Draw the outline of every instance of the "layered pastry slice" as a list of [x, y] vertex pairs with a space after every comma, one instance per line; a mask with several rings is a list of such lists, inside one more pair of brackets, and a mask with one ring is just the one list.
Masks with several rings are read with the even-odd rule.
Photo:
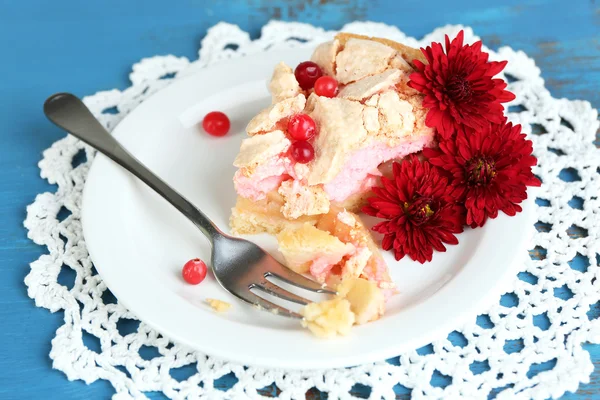
[[[247, 135], [233, 164], [238, 168], [233, 179], [238, 198], [230, 219], [233, 234], [251, 234], [265, 232], [278, 235], [280, 247], [290, 268], [302, 273], [309, 273], [317, 280], [333, 285], [351, 277], [370, 281], [389, 293], [393, 285], [377, 246], [356, 214], [370, 195], [372, 187], [377, 185], [385, 164], [432, 145], [434, 132], [425, 125], [426, 110], [422, 106], [423, 96], [407, 86], [414, 59], [424, 60], [420, 51], [388, 40], [343, 33], [316, 48], [311, 59], [322, 74], [337, 83], [339, 92], [320, 96], [316, 87], [308, 87], [291, 67], [281, 63], [275, 67], [269, 86], [273, 103], [253, 118], [246, 127]], [[302, 144], [290, 130], [291, 121], [307, 122], [312, 123], [316, 131]]]
[[306, 222], [300, 227], [289, 226], [277, 235], [279, 248], [285, 259], [287, 266], [296, 272], [303, 274], [310, 274], [317, 281], [335, 287], [341, 282], [351, 278], [362, 278], [374, 282], [389, 294], [394, 286], [388, 272], [386, 264], [368, 230], [359, 219], [358, 215], [332, 206], [327, 214], [320, 216], [315, 226]]

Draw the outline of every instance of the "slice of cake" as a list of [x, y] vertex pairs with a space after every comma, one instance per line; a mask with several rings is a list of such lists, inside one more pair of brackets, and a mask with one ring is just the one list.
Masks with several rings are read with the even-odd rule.
[[379, 318], [384, 313], [384, 302], [395, 290], [386, 265], [370, 233], [355, 213], [363, 206], [382, 175], [386, 174], [393, 162], [433, 144], [434, 132], [425, 125], [426, 111], [423, 107], [423, 96], [407, 86], [409, 76], [414, 70], [413, 59], [423, 60], [420, 51], [388, 40], [343, 33], [316, 48], [310, 62], [303, 62], [294, 70], [282, 62], [275, 67], [269, 87], [272, 97], [272, 104], [253, 118], [245, 128], [249, 137], [244, 140], [234, 164], [238, 169], [233, 179], [238, 198], [230, 219], [233, 234], [249, 234], [266, 232], [277, 235], [280, 250], [289, 268], [299, 273], [310, 275], [317, 281], [338, 289], [338, 296], [325, 302], [310, 304], [303, 309], [304, 323], [316, 335], [328, 337], [347, 333], [353, 324], [362, 324]]
[[[244, 234], [267, 232], [275, 234], [290, 226], [298, 228], [307, 223], [314, 225], [333, 207], [355, 212], [361, 208], [382, 173], [378, 167], [391, 160], [396, 160], [432, 144], [434, 135], [433, 130], [425, 126], [426, 110], [422, 107], [423, 96], [407, 86], [414, 59], [422, 59], [420, 51], [388, 40], [343, 33], [337, 35], [334, 40], [317, 46], [312, 56], [312, 62], [317, 64], [322, 74], [335, 79], [339, 90], [334, 97], [319, 96], [313, 88], [305, 90], [292, 69], [283, 63], [276, 66], [269, 87], [272, 97], [272, 105], [258, 114], [248, 124], [246, 130], [249, 137], [244, 140], [234, 164], [239, 169], [233, 177], [238, 199], [231, 216], [230, 223], [233, 233]], [[310, 120], [314, 126], [314, 135], [305, 141], [296, 140], [290, 131], [290, 121], [298, 116]]]

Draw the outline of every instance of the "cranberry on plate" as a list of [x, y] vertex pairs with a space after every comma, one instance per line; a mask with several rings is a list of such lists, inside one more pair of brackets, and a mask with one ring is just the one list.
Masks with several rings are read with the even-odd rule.
[[204, 118], [202, 122], [202, 126], [207, 133], [213, 136], [221, 137], [227, 134], [230, 128], [230, 121], [226, 114], [222, 112], [218, 111], [214, 111], [208, 113]]
[[185, 263], [182, 270], [182, 275], [184, 280], [189, 284], [196, 285], [200, 283], [205, 279], [207, 272], [207, 266], [201, 259], [195, 258]]

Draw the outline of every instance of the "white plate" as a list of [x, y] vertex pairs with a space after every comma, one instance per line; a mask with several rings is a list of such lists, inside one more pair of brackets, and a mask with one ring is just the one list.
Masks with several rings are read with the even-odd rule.
[[[481, 229], [467, 231], [459, 236], [460, 245], [449, 247], [448, 252], [434, 254], [433, 262], [422, 265], [407, 259], [397, 263], [388, 251], [384, 255], [401, 293], [388, 302], [386, 315], [378, 321], [354, 328], [350, 336], [333, 340], [317, 339], [299, 326], [298, 322], [267, 314], [240, 303], [220, 288], [211, 275], [199, 286], [188, 285], [180, 278], [181, 266], [192, 257], [210, 260], [208, 243], [199, 231], [165, 201], [104, 156], [98, 155], [87, 178], [83, 199], [83, 229], [89, 251], [97, 269], [109, 288], [121, 302], [143, 321], [172, 339], [212, 355], [250, 365], [299, 369], [341, 367], [385, 359], [424, 345], [447, 334], [497, 299], [505, 282], [513, 277], [526, 248], [533, 221], [532, 195], [524, 205], [524, 211], [511, 219], [502, 215]], [[274, 51], [221, 64], [179, 79], [141, 104], [116, 127], [114, 134], [133, 154], [206, 213], [218, 226], [227, 231], [229, 214], [235, 200], [232, 178], [235, 170], [232, 164], [249, 119], [270, 102], [265, 83], [276, 63], [283, 60], [292, 66], [309, 57], [309, 49], [290, 51]], [[232, 131], [224, 138], [209, 137], [196, 126], [187, 128], [182, 124], [213, 110], [222, 110], [232, 119]], [[203, 303], [208, 296], [233, 303], [231, 312], [217, 315]], [[276, 254], [276, 241], [265, 234], [252, 239]]]

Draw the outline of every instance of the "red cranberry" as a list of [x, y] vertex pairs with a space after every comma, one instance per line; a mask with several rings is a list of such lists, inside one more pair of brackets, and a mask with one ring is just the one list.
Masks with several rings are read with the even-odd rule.
[[295, 140], [307, 140], [311, 138], [315, 135], [316, 129], [316, 125], [314, 121], [311, 117], [306, 114], [297, 114], [291, 117], [288, 122], [287, 127], [288, 134]]
[[322, 76], [315, 81], [314, 88], [316, 95], [332, 98], [336, 96], [338, 92], [338, 82], [334, 78], [327, 76]]
[[314, 159], [314, 149], [312, 145], [306, 141], [300, 140], [292, 143], [290, 153], [292, 157], [296, 162], [304, 164], [309, 162]]
[[310, 61], [306, 61], [301, 63], [296, 67], [295, 72], [295, 76], [300, 86], [303, 90], [307, 90], [313, 88], [315, 81], [323, 75], [321, 68], [315, 63]]
[[200, 259], [196, 258], [189, 261], [185, 264], [182, 270], [182, 275], [185, 281], [190, 284], [195, 285], [199, 284], [205, 279], [207, 272], [207, 267], [205, 263]]
[[213, 136], [223, 136], [227, 134], [230, 128], [230, 121], [228, 117], [223, 113], [218, 111], [214, 111], [209, 113], [205, 116], [203, 120], [202, 125], [205, 131], [209, 134]]

